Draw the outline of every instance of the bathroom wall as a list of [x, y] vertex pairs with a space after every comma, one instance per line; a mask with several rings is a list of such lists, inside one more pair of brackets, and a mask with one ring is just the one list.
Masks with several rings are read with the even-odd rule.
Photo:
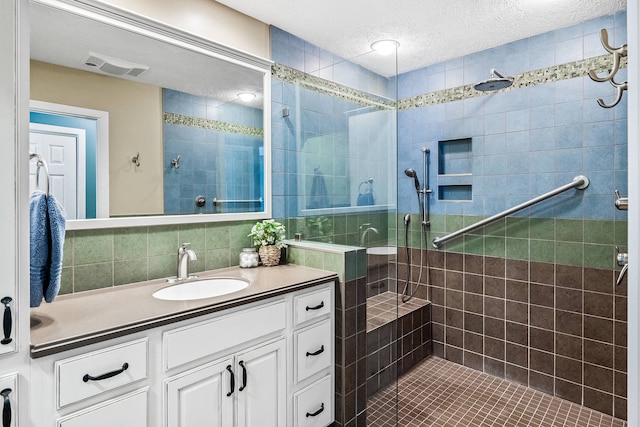
[[[109, 208], [112, 216], [133, 215], [151, 215], [163, 213], [162, 186], [157, 184], [162, 182], [162, 96], [160, 88], [148, 85], [84, 71], [31, 60], [30, 99], [105, 111], [109, 112], [109, 185], [110, 191]], [[137, 152], [141, 153], [143, 173], [137, 173], [130, 160]]]
[[269, 28], [267, 24], [245, 15], [218, 2], [206, 0], [192, 0], [176, 2], [172, 0], [107, 0], [105, 3], [139, 14], [180, 29], [261, 57], [267, 58], [269, 54]]
[[[602, 109], [595, 100], [613, 101], [614, 90], [610, 85], [592, 82], [585, 74], [592, 68], [606, 73], [611, 61], [599, 42], [600, 28], [608, 29], [613, 46], [626, 42], [626, 14], [620, 13], [438, 64], [399, 76], [399, 168], [421, 168], [421, 147], [430, 148], [432, 223], [427, 236], [431, 274], [429, 287], [423, 285], [417, 294], [433, 302], [434, 353], [449, 360], [509, 379], [624, 419], [626, 415], [626, 282], [616, 287], [615, 245], [626, 251], [627, 214], [614, 209], [614, 190], [627, 193], [626, 94], [616, 108]], [[572, 190], [452, 241], [437, 251], [431, 248], [430, 241], [571, 181], [577, 175], [587, 175], [591, 184], [584, 191]], [[514, 85], [505, 91], [483, 93], [472, 90], [472, 83], [488, 78], [491, 67], [516, 78]], [[470, 151], [448, 158], [454, 174], [439, 169], [439, 142], [471, 137]], [[413, 184], [399, 175], [399, 212], [418, 212]], [[469, 185], [471, 190], [456, 201], [456, 192], [443, 192], [450, 200], [441, 200], [439, 187]], [[422, 233], [414, 220], [409, 241], [416, 256]], [[398, 277], [406, 276], [406, 259], [400, 251]], [[624, 68], [616, 80], [627, 79]]]

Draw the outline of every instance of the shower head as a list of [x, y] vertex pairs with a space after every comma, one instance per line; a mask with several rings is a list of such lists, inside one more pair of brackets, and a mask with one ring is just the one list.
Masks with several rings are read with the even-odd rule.
[[416, 171], [411, 168], [407, 168], [404, 172], [407, 177], [415, 179], [414, 180], [414, 182], [416, 190], [419, 191], [420, 189], [420, 185]]
[[508, 87], [513, 84], [514, 78], [510, 76], [506, 77], [502, 75], [497, 71], [495, 69], [491, 69], [491, 77], [474, 85], [474, 89], [480, 91], [491, 91], [503, 89]]

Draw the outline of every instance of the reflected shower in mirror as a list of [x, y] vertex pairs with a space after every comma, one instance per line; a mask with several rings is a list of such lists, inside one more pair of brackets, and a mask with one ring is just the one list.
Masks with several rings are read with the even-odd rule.
[[[87, 137], [83, 156], [77, 156], [76, 165], [82, 165], [83, 175], [69, 169], [68, 173], [78, 175], [73, 179], [83, 196], [76, 199], [84, 212], [74, 218], [122, 218], [193, 214], [218, 214], [245, 213], [260, 217], [269, 216], [268, 163], [268, 140], [265, 136], [265, 83], [269, 81], [269, 61], [242, 55], [230, 49], [163, 27], [154, 32], [129, 20], [109, 20], [83, 9], [51, 7], [57, 2], [42, 3], [31, 1], [31, 74], [32, 122], [53, 126], [84, 129]], [[46, 158], [56, 144], [54, 140], [31, 147]], [[67, 152], [81, 152], [72, 146]]]
[[[388, 210], [395, 206], [397, 170], [395, 144], [390, 144], [396, 137], [395, 87], [389, 78], [370, 70], [395, 72], [395, 55], [384, 57], [373, 51], [350, 61], [340, 61], [296, 82], [300, 87], [296, 92], [295, 102], [299, 117], [298, 122], [286, 122], [296, 136], [298, 155], [296, 159], [298, 198], [294, 201], [298, 206], [291, 206], [291, 201], [287, 207], [290, 214], [303, 216]], [[342, 94], [337, 96], [335, 91], [326, 89], [341, 86]]]

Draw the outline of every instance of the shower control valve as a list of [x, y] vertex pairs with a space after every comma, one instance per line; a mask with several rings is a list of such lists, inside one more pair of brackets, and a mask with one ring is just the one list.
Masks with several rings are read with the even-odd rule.
[[628, 264], [628, 253], [624, 253], [620, 251], [618, 246], [615, 247], [617, 252], [616, 261], [619, 267], [620, 266], [624, 266]]
[[617, 189], [614, 192], [616, 198], [615, 203], [615, 207], [619, 210], [627, 211], [628, 209], [628, 197], [621, 197], [620, 193]]

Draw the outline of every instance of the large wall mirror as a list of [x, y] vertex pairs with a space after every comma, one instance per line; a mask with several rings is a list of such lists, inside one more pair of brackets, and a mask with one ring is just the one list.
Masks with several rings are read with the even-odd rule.
[[[34, 0], [30, 7], [31, 97], [30, 151], [40, 154], [48, 164], [51, 191], [67, 210], [68, 229], [74, 229], [266, 218], [271, 214], [270, 179], [270, 62], [122, 12], [85, 4], [71, 4], [54, 0]], [[35, 189], [37, 168], [33, 160], [31, 186]]]

